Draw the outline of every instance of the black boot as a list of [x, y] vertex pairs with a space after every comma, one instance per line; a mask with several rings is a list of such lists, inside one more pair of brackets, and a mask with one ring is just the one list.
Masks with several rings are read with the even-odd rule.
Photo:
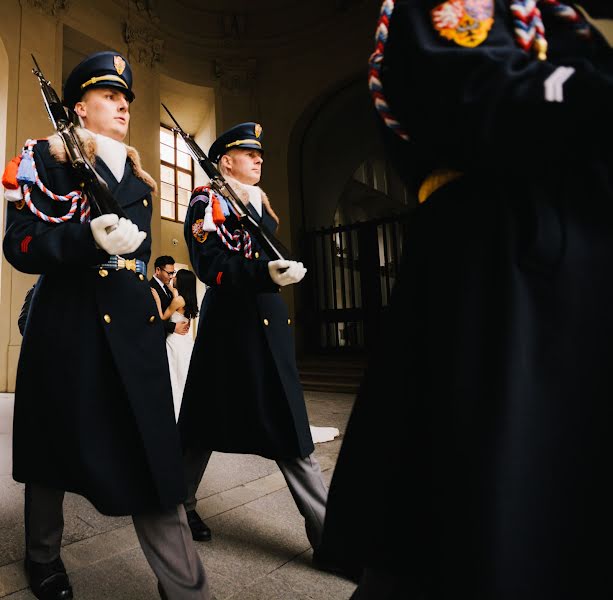
[[26, 557], [24, 565], [28, 582], [35, 597], [40, 600], [69, 600], [73, 598], [72, 588], [62, 561], [59, 557], [55, 560], [49, 563], [39, 563], [31, 560]]
[[192, 535], [193, 540], [198, 541], [210, 541], [212, 536], [211, 530], [201, 518], [195, 510], [191, 510], [186, 512], [188, 522]]

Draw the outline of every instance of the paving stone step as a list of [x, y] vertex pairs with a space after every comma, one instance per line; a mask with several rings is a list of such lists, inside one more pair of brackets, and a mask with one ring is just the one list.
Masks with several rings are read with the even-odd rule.
[[352, 381], [360, 381], [364, 371], [358, 371], [350, 373], [346, 372], [341, 372], [333, 370], [309, 369], [299, 368], [301, 378], [329, 380]]
[[316, 381], [309, 382], [301, 380], [302, 386], [304, 390], [309, 391], [329, 392], [355, 394], [359, 390], [359, 385], [355, 383], [340, 383]]

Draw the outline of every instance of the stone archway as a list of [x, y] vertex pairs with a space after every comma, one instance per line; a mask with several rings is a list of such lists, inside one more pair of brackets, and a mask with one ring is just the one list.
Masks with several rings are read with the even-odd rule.
[[364, 77], [358, 77], [323, 95], [298, 119], [292, 133], [290, 143], [289, 178], [293, 208], [292, 215], [300, 215], [301, 222], [294, 222], [292, 230], [301, 231], [370, 219], [405, 210], [415, 202], [385, 159], [379, 129], [378, 119]]

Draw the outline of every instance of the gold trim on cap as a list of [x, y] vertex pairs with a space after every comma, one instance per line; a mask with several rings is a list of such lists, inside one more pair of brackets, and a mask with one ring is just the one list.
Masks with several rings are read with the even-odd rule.
[[83, 89], [88, 86], [97, 83], [101, 81], [112, 81], [120, 83], [128, 90], [128, 85], [121, 77], [114, 75], [104, 75], [99, 77], [93, 77], [87, 81], [80, 85], [81, 89]]
[[226, 148], [230, 148], [230, 147], [245, 143], [248, 143], [255, 144], [260, 147], [261, 147], [261, 143], [259, 141], [251, 139], [246, 139], [244, 140], [238, 140], [231, 143], [225, 145]]

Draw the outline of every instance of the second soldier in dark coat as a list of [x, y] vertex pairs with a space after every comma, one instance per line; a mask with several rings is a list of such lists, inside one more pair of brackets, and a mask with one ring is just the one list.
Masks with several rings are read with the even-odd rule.
[[[207, 188], [197, 188], [193, 193], [185, 224], [185, 235], [194, 269], [198, 277], [209, 286], [202, 305], [199, 328], [185, 389], [179, 423], [180, 434], [186, 451], [188, 490], [187, 510], [194, 537], [198, 539], [199, 526], [195, 494], [212, 451], [256, 454], [275, 460], [284, 474], [295, 501], [306, 522], [307, 535], [314, 548], [318, 546], [323, 525], [327, 492], [319, 466], [312, 453], [314, 449], [302, 390], [296, 364], [292, 326], [286, 305], [279, 292], [280, 286], [299, 282], [306, 271], [301, 263], [293, 261], [272, 261], [242, 227], [229, 206]], [[258, 123], [242, 123], [222, 134], [212, 146], [209, 155], [255, 217], [270, 230], [276, 229], [277, 218], [262, 190], [256, 186], [260, 179], [262, 159], [262, 129]]]

